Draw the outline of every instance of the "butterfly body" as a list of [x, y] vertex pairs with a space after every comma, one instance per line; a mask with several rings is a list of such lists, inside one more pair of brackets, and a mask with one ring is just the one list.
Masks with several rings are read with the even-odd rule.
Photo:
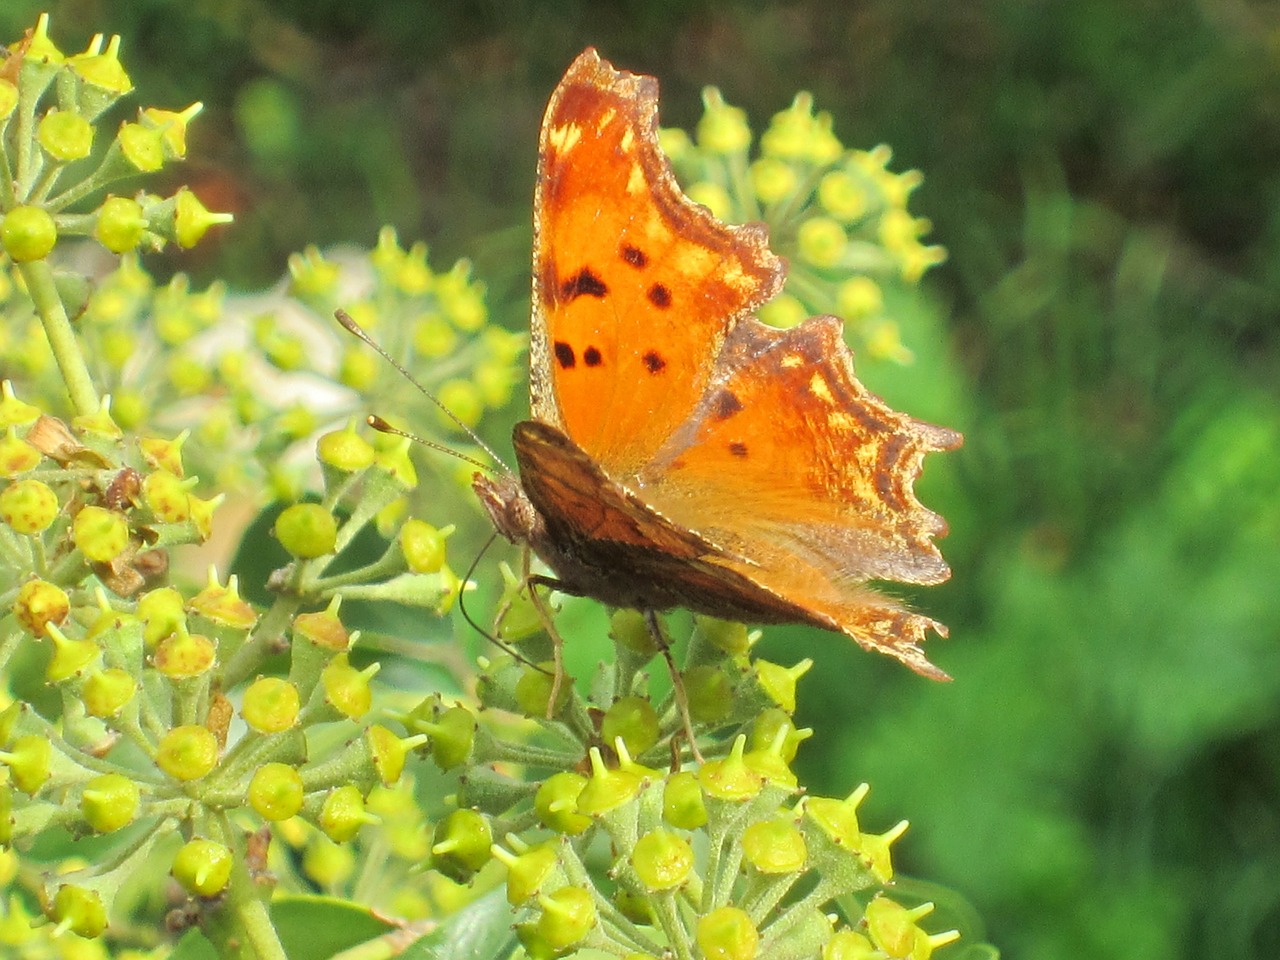
[[895, 412], [859, 384], [836, 317], [815, 317], [785, 332], [761, 324], [751, 313], [781, 290], [786, 267], [771, 251], [763, 225], [727, 226], [682, 194], [657, 143], [656, 81], [615, 70], [589, 49], [574, 62], [550, 100], [542, 132], [536, 201], [530, 370], [532, 419], [516, 425], [513, 438], [520, 476], [476, 477], [475, 489], [501, 534], [534, 550], [556, 574], [564, 590], [613, 605], [654, 611], [677, 607], [754, 623], [802, 622], [844, 633], [867, 647], [891, 654], [925, 675], [945, 677], [918, 649], [926, 631], [946, 628], [869, 589], [868, 579], [937, 584], [950, 574], [931, 538], [946, 531], [944, 521], [918, 503], [911, 488], [927, 452], [959, 446], [960, 435]]

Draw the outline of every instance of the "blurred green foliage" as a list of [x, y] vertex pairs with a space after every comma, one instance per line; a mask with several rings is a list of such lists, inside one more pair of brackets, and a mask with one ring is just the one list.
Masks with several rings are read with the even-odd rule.
[[[914, 204], [952, 254], [916, 300], [895, 305], [914, 367], [860, 366], [865, 379], [902, 410], [967, 432], [967, 448], [930, 465], [923, 498], [951, 519], [954, 581], [915, 599], [953, 632], [931, 654], [958, 679], [941, 688], [815, 633], [769, 631], [764, 655], [814, 655], [801, 707], [823, 732], [800, 755], [817, 791], [863, 776], [875, 785], [870, 808], [911, 814], [917, 825], [901, 849], [904, 868], [948, 882], [969, 896], [1011, 958], [1268, 958], [1280, 955], [1280, 344], [1280, 22], [1273, 6], [1228, 0], [903, 2], [681, 3], [350, 3], [253, 0], [9, 3], [0, 10], [0, 26], [12, 35], [48, 6], [68, 51], [99, 29], [127, 36], [136, 84], [164, 107], [204, 100], [197, 168], [178, 171], [212, 209], [236, 211], [238, 228], [158, 265], [253, 288], [281, 276], [287, 254], [309, 243], [370, 242], [381, 222], [436, 246], [442, 262], [467, 254], [490, 286], [495, 314], [517, 328], [523, 323], [535, 137], [545, 97], [572, 55], [590, 42], [622, 66], [661, 77], [665, 123], [688, 126], [699, 113], [698, 88], [714, 82], [760, 126], [799, 89], [811, 89], [848, 145], [892, 144], [899, 164], [927, 174]], [[840, 732], [817, 721], [855, 706]]]

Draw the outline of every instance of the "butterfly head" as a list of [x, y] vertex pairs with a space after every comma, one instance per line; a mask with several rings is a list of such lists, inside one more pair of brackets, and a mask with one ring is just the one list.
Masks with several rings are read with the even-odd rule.
[[511, 473], [503, 473], [495, 476], [477, 472], [472, 478], [472, 487], [492, 521], [496, 530], [507, 540], [516, 544], [539, 543], [543, 538], [543, 521], [523, 489], [517, 476]]

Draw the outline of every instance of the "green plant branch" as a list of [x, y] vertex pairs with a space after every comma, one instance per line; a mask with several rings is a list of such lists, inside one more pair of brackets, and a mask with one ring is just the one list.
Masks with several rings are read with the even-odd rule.
[[26, 285], [67, 388], [72, 405], [77, 415], [87, 416], [99, 410], [99, 400], [80, 345], [55, 284], [52, 269], [46, 259], [17, 264]]

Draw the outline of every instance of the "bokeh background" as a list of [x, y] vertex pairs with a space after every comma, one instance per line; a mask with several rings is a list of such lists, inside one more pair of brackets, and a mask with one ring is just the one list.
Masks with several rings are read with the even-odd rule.
[[985, 923], [987, 936], [1011, 958], [1277, 958], [1280, 942], [1280, 7], [1246, 0], [1016, 0], [745, 3], [350, 0], [8, 0], [0, 9], [4, 36], [15, 36], [46, 8], [62, 49], [80, 50], [95, 30], [124, 35], [126, 63], [144, 102], [176, 109], [203, 100], [187, 165], [172, 175], [238, 223], [193, 251], [147, 262], [160, 275], [179, 269], [250, 292], [274, 283], [304, 244], [372, 243], [381, 223], [430, 244], [435, 264], [467, 255], [490, 288], [493, 314], [516, 330], [527, 322], [528, 220], [537, 129], [545, 99], [565, 65], [589, 42], [622, 66], [661, 77], [665, 125], [692, 126], [706, 83], [748, 110], [757, 130], [800, 89], [811, 90], [847, 146], [892, 145], [895, 169], [920, 168], [928, 179], [912, 200], [951, 257], [895, 308], [914, 365], [860, 364], [862, 377], [901, 409], [965, 431], [966, 448], [929, 465], [923, 497], [951, 520], [952, 582], [911, 599], [952, 628], [931, 654], [957, 681], [936, 686], [815, 631], [769, 630], [763, 653], [784, 663], [812, 655], [818, 665], [802, 683], [800, 721], [820, 730], [801, 752], [802, 775], [819, 792], [871, 781], [867, 822], [913, 821], [898, 854], [902, 870], [959, 891]]

